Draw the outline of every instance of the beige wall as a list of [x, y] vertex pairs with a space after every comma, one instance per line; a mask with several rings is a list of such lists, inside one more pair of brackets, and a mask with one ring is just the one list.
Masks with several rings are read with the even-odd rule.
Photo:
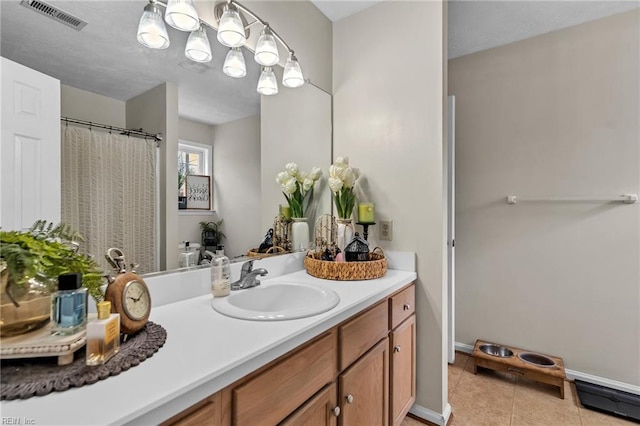
[[164, 83], [126, 102], [126, 128], [142, 128], [151, 133], [163, 133], [163, 139], [160, 145], [159, 173], [160, 185], [159, 189], [160, 193], [159, 215], [160, 227], [160, 270], [173, 269], [177, 267], [178, 216], [177, 201], [178, 194], [177, 181], [177, 166], [178, 120], [178, 87], [171, 83]]
[[266, 230], [260, 226], [261, 193], [260, 170], [260, 157], [261, 153], [260, 140], [260, 115], [249, 117], [218, 125], [213, 127], [214, 152], [213, 157], [214, 185], [214, 207], [216, 211], [216, 220], [223, 219], [223, 231], [227, 237], [224, 243], [225, 247], [225, 254], [231, 258], [236, 256], [243, 255], [252, 247], [257, 247]]
[[312, 239], [315, 220], [322, 214], [331, 213], [331, 199], [327, 184], [328, 168], [331, 162], [331, 96], [316, 87], [307, 84], [297, 89], [282, 90], [276, 97], [262, 97], [261, 106], [261, 158], [262, 212], [261, 229], [265, 230], [273, 226], [274, 217], [279, 213], [279, 205], [287, 203], [280, 186], [275, 180], [277, 174], [285, 169], [285, 165], [290, 162], [296, 162], [302, 171], [309, 173], [314, 166], [322, 169], [324, 178], [314, 186], [314, 199], [309, 209], [305, 210]]
[[639, 71], [640, 55], [639, 14], [637, 10], [449, 61], [449, 92], [456, 97], [457, 179], [456, 341], [471, 345], [479, 338], [563, 357], [566, 368], [640, 386], [640, 204], [552, 202], [505, 204], [505, 195], [552, 197], [579, 196], [611, 196], [640, 192]]
[[[417, 399], [413, 411], [422, 415], [426, 409], [436, 416], [446, 410], [446, 309], [443, 279], [443, 179], [442, 175], [443, 145], [443, 2], [383, 2], [334, 24], [334, 72], [333, 76], [334, 112], [334, 156], [348, 156], [353, 166], [360, 168], [371, 200], [376, 203], [377, 220], [393, 220], [394, 241], [381, 243], [384, 249], [416, 251], [418, 272], [417, 293]], [[400, 58], [403, 62], [400, 68], [392, 58]], [[389, 22], [402, 22], [397, 26], [389, 26]]]
[[73, 87], [61, 84], [61, 113], [63, 117], [73, 118], [103, 124], [125, 128], [125, 119], [126, 113], [125, 102], [100, 95]]

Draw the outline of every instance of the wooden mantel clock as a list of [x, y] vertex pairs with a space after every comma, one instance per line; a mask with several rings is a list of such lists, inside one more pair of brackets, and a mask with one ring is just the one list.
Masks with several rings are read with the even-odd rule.
[[151, 299], [149, 290], [143, 279], [135, 273], [134, 265], [131, 265], [131, 270], [127, 271], [124, 256], [121, 250], [114, 248], [108, 250], [106, 257], [109, 262], [114, 268], [116, 274], [115, 278], [110, 277], [105, 293], [105, 300], [111, 302], [112, 312], [120, 314], [120, 324], [121, 332], [128, 335], [136, 333], [144, 327], [148, 320], [151, 309]]

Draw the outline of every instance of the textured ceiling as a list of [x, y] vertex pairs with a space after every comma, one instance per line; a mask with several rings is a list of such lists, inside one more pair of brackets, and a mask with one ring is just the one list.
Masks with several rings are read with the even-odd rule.
[[359, 12], [384, 0], [359, 1], [359, 0], [342, 1], [328, 0], [311, 0], [314, 5], [319, 9], [332, 21], [334, 22]]
[[636, 8], [640, 6], [639, 0], [616, 1], [614, 0], [602, 1], [470, 1], [450, 0], [448, 11], [448, 55], [450, 59], [510, 43], [553, 31], [572, 26]]
[[57, 78], [64, 84], [120, 100], [128, 100], [166, 81], [174, 83], [179, 87], [179, 116], [210, 124], [216, 124], [259, 113], [259, 96], [256, 91], [259, 69], [251, 54], [245, 51], [248, 76], [242, 79], [234, 79], [224, 75], [221, 69], [227, 50], [217, 42], [215, 30], [208, 31], [214, 59], [205, 65], [189, 61], [183, 54], [188, 34], [167, 26], [171, 44], [167, 50], [156, 50], [145, 48], [136, 41], [137, 25], [146, 1], [50, 1], [51, 4], [88, 22], [82, 32], [69, 28], [20, 5], [18, 1], [1, 0], [0, 5], [0, 47], [2, 56]]

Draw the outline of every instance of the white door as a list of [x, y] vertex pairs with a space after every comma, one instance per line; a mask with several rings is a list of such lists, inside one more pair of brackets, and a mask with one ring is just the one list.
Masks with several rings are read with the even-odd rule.
[[448, 96], [448, 120], [447, 163], [448, 167], [447, 172], [448, 189], [447, 194], [448, 205], [447, 230], [447, 240], [448, 296], [448, 363], [455, 363], [455, 96]]
[[60, 82], [56, 79], [1, 57], [1, 76], [0, 95], [2, 99], [0, 157], [0, 225], [3, 230], [26, 230], [37, 220], [45, 219], [56, 224], [60, 221], [61, 208], [60, 145]]

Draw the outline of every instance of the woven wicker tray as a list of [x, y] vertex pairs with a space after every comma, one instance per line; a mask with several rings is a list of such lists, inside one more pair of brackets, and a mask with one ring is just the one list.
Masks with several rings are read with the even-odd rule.
[[304, 260], [304, 265], [308, 274], [318, 278], [343, 281], [364, 280], [379, 278], [385, 275], [387, 271], [387, 261], [381, 248], [377, 247], [370, 253], [370, 261], [356, 262], [338, 262], [319, 260], [320, 253], [309, 252]]
[[253, 248], [246, 252], [246, 256], [259, 259], [261, 258], [273, 256], [279, 254], [287, 253], [283, 247], [277, 246], [272, 246], [264, 253], [259, 253], [257, 248]]

